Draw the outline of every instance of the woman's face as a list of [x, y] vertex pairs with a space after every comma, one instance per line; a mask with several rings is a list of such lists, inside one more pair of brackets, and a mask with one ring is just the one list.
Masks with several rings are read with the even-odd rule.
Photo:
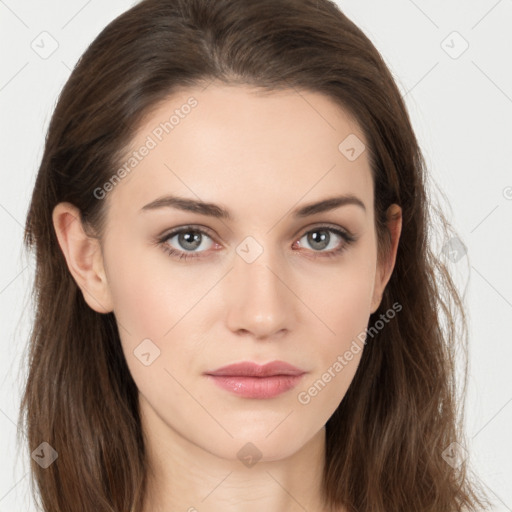
[[[264, 460], [274, 460], [292, 455], [320, 431], [345, 395], [361, 357], [365, 330], [371, 313], [376, 310], [392, 267], [378, 267], [373, 202], [374, 190], [363, 133], [353, 120], [325, 95], [292, 90], [260, 94], [249, 88], [212, 84], [205, 89], [190, 89], [176, 94], [150, 114], [134, 138], [129, 153], [112, 180], [94, 194], [108, 205], [107, 227], [101, 249], [101, 271], [84, 296], [95, 311], [114, 311], [127, 364], [140, 393], [141, 408], [147, 427], [163, 434], [168, 429], [212, 454], [229, 459], [240, 457], [240, 449], [257, 451]], [[303, 372], [299, 377], [213, 378], [206, 373], [234, 363], [251, 362], [261, 365], [275, 361], [287, 362]]]

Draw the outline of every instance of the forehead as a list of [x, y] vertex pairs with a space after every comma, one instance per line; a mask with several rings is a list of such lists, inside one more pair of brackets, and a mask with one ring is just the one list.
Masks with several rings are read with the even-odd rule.
[[214, 83], [204, 88], [191, 88], [177, 92], [154, 108], [146, 117], [134, 136], [124, 160], [118, 164], [126, 169], [122, 179], [113, 192], [113, 204], [125, 210], [139, 210], [146, 204], [167, 193], [226, 205], [236, 218], [255, 208], [260, 211], [267, 204], [281, 204], [290, 208], [300, 202], [307, 203], [341, 193], [351, 193], [363, 198], [370, 209], [373, 190], [364, 134], [356, 121], [329, 97], [320, 93], [291, 89], [269, 92], [247, 86], [228, 86]]

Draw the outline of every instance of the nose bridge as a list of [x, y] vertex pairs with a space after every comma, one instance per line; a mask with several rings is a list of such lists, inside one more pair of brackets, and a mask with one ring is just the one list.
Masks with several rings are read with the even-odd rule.
[[282, 257], [276, 250], [266, 247], [250, 236], [237, 247], [237, 253], [234, 259], [234, 267], [229, 277], [228, 301], [229, 305], [228, 322], [230, 329], [234, 331], [247, 331], [258, 337], [264, 337], [271, 336], [284, 329], [292, 329], [295, 319], [294, 312], [293, 295], [287, 288], [286, 283], [289, 275]]

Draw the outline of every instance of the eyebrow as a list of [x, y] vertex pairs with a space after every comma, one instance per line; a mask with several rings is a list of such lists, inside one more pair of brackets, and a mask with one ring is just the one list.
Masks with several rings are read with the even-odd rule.
[[[228, 220], [233, 220], [229, 211], [216, 204], [170, 195], [159, 198], [147, 204], [141, 208], [141, 212], [145, 212], [155, 210], [162, 208], [174, 208], [180, 210], [192, 212], [211, 217]], [[329, 198], [302, 206], [292, 211], [292, 216], [301, 218], [324, 212], [330, 211], [346, 205], [355, 205], [360, 207], [366, 212], [365, 202], [350, 193], [345, 195], [339, 196]]]

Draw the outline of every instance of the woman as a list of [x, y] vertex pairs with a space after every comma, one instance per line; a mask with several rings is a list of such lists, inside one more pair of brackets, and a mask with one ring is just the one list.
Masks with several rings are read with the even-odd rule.
[[429, 247], [430, 206], [426, 193], [424, 162], [401, 95], [377, 50], [363, 33], [328, 0], [144, 0], [109, 24], [82, 56], [64, 88], [52, 118], [26, 224], [26, 244], [37, 251], [37, 312], [31, 340], [30, 371], [19, 420], [24, 420], [32, 454], [32, 470], [45, 511], [119, 511], [216, 510], [321, 511], [474, 511], [485, 505], [468, 476], [454, 376], [454, 353], [465, 331], [463, 306], [442, 260]]

